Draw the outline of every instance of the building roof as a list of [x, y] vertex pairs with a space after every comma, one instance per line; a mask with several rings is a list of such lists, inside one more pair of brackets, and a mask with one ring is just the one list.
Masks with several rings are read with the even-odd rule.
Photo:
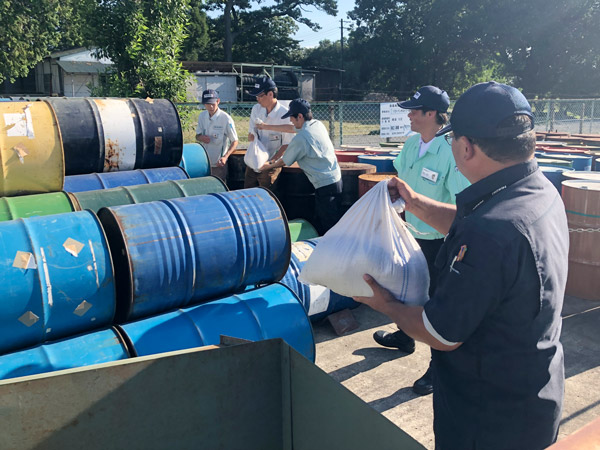
[[76, 47], [78, 48], [74, 48], [67, 50], [54, 52], [50, 54], [50, 58], [61, 58], [59, 57], [75, 54], [84, 52], [89, 51], [87, 48], [83, 47]]
[[57, 63], [65, 72], [70, 73], [103, 73], [110, 69], [111, 65], [104, 64], [100, 62], [76, 61], [64, 61], [58, 60]]

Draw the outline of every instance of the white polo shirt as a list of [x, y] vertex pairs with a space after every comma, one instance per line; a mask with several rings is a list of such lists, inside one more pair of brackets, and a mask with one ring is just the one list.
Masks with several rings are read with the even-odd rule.
[[237, 134], [233, 120], [228, 114], [219, 108], [211, 118], [207, 110], [205, 110], [200, 113], [196, 130], [196, 134], [205, 135], [210, 136], [210, 141], [208, 144], [202, 143], [207, 152], [212, 167], [216, 166], [219, 159], [227, 150], [231, 143], [238, 140]]
[[254, 105], [251, 111], [250, 119], [249, 132], [257, 134], [261, 143], [265, 146], [270, 158], [272, 158], [282, 145], [286, 145], [290, 143], [295, 134], [291, 133], [286, 133], [264, 130], [257, 130], [255, 127], [255, 122], [257, 118], [261, 120], [266, 124], [275, 125], [291, 124], [288, 118], [283, 119], [280, 117], [289, 111], [278, 100], [277, 103], [271, 112], [267, 114], [267, 110], [259, 104]]

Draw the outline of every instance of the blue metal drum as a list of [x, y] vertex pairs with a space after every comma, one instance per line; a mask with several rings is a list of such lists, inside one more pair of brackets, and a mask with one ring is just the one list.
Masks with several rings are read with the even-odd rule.
[[165, 203], [159, 201], [140, 204], [126, 205], [100, 209], [98, 214], [107, 235], [114, 263], [117, 289], [117, 306], [116, 323], [150, 315], [185, 305], [191, 297], [194, 281], [194, 262], [190, 246], [176, 216]]
[[204, 177], [211, 175], [210, 162], [207, 153], [202, 145], [195, 143], [183, 144], [183, 153], [181, 162], [179, 166], [186, 170], [191, 178]]
[[129, 353], [120, 335], [112, 328], [111, 328], [54, 342], [48, 343], [31, 348], [0, 356], [0, 379], [5, 379], [61, 370], [120, 360], [129, 358]]
[[555, 186], [560, 194], [562, 190], [562, 183], [565, 179], [564, 172], [572, 171], [572, 169], [563, 168], [559, 167], [545, 166], [539, 166], [539, 168], [549, 181]]
[[293, 292], [283, 285], [277, 283], [193, 307], [179, 310], [131, 323], [119, 326], [132, 344], [137, 356], [141, 356], [202, 346], [218, 344], [222, 335], [255, 341], [274, 338], [282, 338], [297, 351], [311, 361], [315, 360], [315, 346], [311, 326], [304, 309]]
[[108, 237], [117, 276], [117, 323], [137, 319], [238, 291], [251, 284], [272, 282], [281, 279], [288, 265], [290, 256], [290, 238], [285, 218], [275, 197], [266, 189], [257, 188], [227, 193], [205, 195], [132, 205], [127, 205], [100, 209], [99, 216]]
[[242, 286], [261, 283], [267, 283], [280, 280], [284, 275], [289, 264], [291, 253], [291, 239], [288, 224], [281, 205], [275, 196], [265, 188], [254, 188], [221, 193], [210, 194], [223, 202], [240, 228], [242, 241], [245, 252], [245, 271]]
[[3, 335], [0, 341], [0, 354], [111, 324], [115, 312], [115, 293], [113, 269], [106, 239], [96, 215], [88, 211], [27, 218], [0, 223], [0, 285], [0, 329]]
[[285, 276], [281, 279], [281, 283], [287, 286], [297, 295], [305, 309], [311, 321], [318, 321], [335, 312], [345, 309], [357, 308], [360, 304], [349, 297], [346, 297], [331, 291], [325, 287], [317, 286], [310, 286], [300, 282], [298, 279], [299, 274], [318, 243], [320, 238], [310, 239], [311, 240], [300, 241], [292, 243], [292, 253], [290, 263]]
[[539, 156], [543, 158], [545, 157], [558, 160], [562, 160], [566, 161], [571, 162], [574, 170], [581, 171], [592, 171], [592, 163], [593, 155], [577, 154], [552, 152], [550, 153], [544, 153]]
[[142, 169], [117, 172], [95, 173], [83, 175], [74, 175], [65, 177], [64, 188], [64, 192], [80, 192], [113, 188], [123, 186], [129, 186], [156, 183], [171, 180], [181, 180], [189, 178], [185, 170], [179, 167], [164, 167], [166, 168], [146, 169]]
[[378, 173], [382, 172], [386, 173], [395, 172], [395, 167], [394, 169], [393, 163], [397, 156], [390, 156], [368, 155], [358, 155], [358, 162], [361, 163], [374, 165], [376, 168]]

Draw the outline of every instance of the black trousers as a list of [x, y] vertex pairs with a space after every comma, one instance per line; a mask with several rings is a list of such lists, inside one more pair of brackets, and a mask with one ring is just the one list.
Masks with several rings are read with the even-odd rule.
[[435, 260], [438, 253], [445, 239], [441, 238], [439, 239], [430, 240], [420, 239], [415, 239], [420, 246], [424, 254], [427, 263], [430, 279], [429, 296], [431, 297], [433, 294], [437, 285], [437, 281], [439, 274], [439, 270], [435, 266]]
[[314, 225], [321, 236], [323, 235], [338, 222], [341, 217], [341, 199], [343, 184], [341, 179], [337, 182], [320, 188], [315, 189], [315, 214]]
[[[435, 266], [435, 260], [440, 248], [444, 242], [444, 238], [431, 240], [417, 239], [416, 240], [424, 254], [426, 260], [430, 277], [429, 296], [431, 297], [435, 291], [437, 284], [439, 274], [439, 270]], [[432, 364], [430, 359], [430, 368], [432, 368]], [[399, 329], [400, 333], [405, 333]]]

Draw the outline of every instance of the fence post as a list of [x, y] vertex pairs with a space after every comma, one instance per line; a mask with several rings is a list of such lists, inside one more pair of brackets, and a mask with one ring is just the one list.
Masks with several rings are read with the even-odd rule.
[[591, 113], [590, 126], [590, 130], [589, 131], [591, 135], [593, 133], [594, 117], [594, 112], [595, 100], [592, 100], [591, 107]]
[[341, 101], [339, 104], [339, 122], [340, 126], [339, 133], [339, 145], [341, 146], [343, 143], [343, 104]]
[[329, 109], [329, 136], [332, 142], [334, 142], [333, 141], [335, 137], [335, 113], [334, 104], [330, 102]]
[[585, 117], [585, 108], [586, 104], [584, 101], [582, 104], [582, 111], [580, 119], [579, 130], [579, 134], [582, 134], [583, 132], [583, 128]]
[[554, 105], [554, 100], [550, 100], [549, 105], [549, 118], [550, 116], [549, 129], [546, 131], [552, 131], [554, 128], [554, 120], [555, 116]]

